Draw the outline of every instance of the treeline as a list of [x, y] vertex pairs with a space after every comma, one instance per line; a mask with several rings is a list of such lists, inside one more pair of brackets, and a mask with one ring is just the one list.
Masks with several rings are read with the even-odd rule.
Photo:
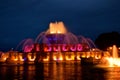
[[103, 33], [98, 36], [95, 41], [96, 46], [100, 49], [103, 50], [105, 50], [109, 47], [113, 45], [117, 45], [115, 46], [120, 47], [120, 33], [116, 32], [110, 32], [108, 33]]

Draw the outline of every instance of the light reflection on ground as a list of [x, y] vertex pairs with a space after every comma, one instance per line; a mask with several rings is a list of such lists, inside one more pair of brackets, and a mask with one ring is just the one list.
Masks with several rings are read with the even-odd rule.
[[57, 64], [55, 62], [53, 63], [44, 63], [44, 64], [42, 63], [38, 65], [34, 66], [36, 65], [23, 65], [19, 66], [11, 65], [1, 65], [0, 68], [0, 80], [9, 80], [7, 79], [12, 80], [114, 80], [118, 79], [119, 80], [120, 78], [120, 68], [118, 67], [107, 67], [101, 68], [93, 66], [87, 66], [89, 65], [82, 66], [81, 67], [80, 62], [73, 62], [69, 61], [71, 62], [61, 63], [61, 62]]

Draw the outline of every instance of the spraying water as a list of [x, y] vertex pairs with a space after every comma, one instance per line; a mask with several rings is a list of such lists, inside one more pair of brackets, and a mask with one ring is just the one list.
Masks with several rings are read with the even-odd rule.
[[15, 50], [20, 50], [21, 52], [21, 50], [25, 52], [29, 52], [33, 49], [34, 45], [33, 47], [34, 43], [34, 41], [33, 40], [29, 38], [30, 39], [25, 39], [20, 42], [17, 46]]
[[113, 44], [112, 51], [112, 56], [111, 57], [109, 56], [103, 59], [104, 60], [108, 60], [105, 62], [108, 62], [104, 64], [105, 66], [110, 67], [119, 67], [120, 65], [120, 59], [118, 55], [118, 49], [115, 44], [114, 46]]
[[60, 44], [58, 43], [63, 44], [78, 44], [81, 43], [79, 44], [83, 43], [87, 44], [90, 49], [94, 47], [95, 49], [95, 44], [92, 42], [93, 41], [82, 36], [77, 36], [70, 32], [66, 30], [65, 26], [64, 26], [63, 22], [56, 22], [54, 23], [50, 23], [49, 25], [49, 29], [46, 31], [40, 33], [35, 40], [35, 43], [44, 43], [47, 44], [56, 43]]
[[116, 46], [117, 45], [113, 45], [112, 54], [113, 59], [114, 58], [118, 58], [118, 50]]

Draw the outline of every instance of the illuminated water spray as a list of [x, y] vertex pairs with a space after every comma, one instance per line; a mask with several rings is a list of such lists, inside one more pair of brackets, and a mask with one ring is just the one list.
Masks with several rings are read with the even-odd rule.
[[112, 57], [108, 58], [107, 58], [109, 65], [110, 66], [114, 67], [115, 66], [120, 66], [120, 58], [118, 58], [118, 49], [115, 44], [114, 46], [113, 44], [112, 53]]
[[30, 39], [25, 39], [20, 42], [17, 46], [15, 50], [17, 51], [18, 50], [22, 50], [24, 52], [31, 52], [34, 46], [34, 42], [33, 39], [32, 39], [28, 38]]
[[[87, 38], [86, 39], [83, 35], [77, 36], [72, 33], [68, 31], [63, 23], [64, 22], [57, 22], [53, 23], [53, 22], [49, 24], [49, 28], [45, 31], [41, 32], [40, 33], [36, 38], [35, 40], [29, 38], [27, 39], [22, 40], [17, 46], [15, 50], [15, 51], [19, 51], [25, 53], [20, 55], [17, 54], [14, 59], [13, 57], [12, 59], [16, 61], [19, 60], [27, 62], [27, 60], [32, 61], [40, 61], [44, 60], [46, 61], [59, 60], [63, 61], [61, 60], [80, 60], [80, 53], [76, 54], [77, 52], [86, 51], [90, 51], [93, 49], [91, 48], [96, 48], [94, 44], [91, 39]], [[23, 57], [24, 55], [25, 59], [23, 59], [22, 55]], [[68, 54], [69, 53], [71, 54]], [[45, 59], [42, 59], [43, 58]]]
[[112, 54], [113, 58], [118, 58], [118, 50], [116, 46], [117, 45], [113, 45], [113, 47]]
[[103, 66], [112, 67], [119, 67], [120, 65], [120, 59], [118, 55], [118, 49], [115, 44], [114, 46], [113, 44], [112, 49], [111, 54], [112, 52], [111, 56], [107, 56], [102, 60], [104, 61], [105, 59], [105, 63], [103, 63]]
[[[35, 43], [39, 43], [50, 44], [51, 42], [55, 43], [53, 42], [57, 43], [56, 42], [58, 43], [65, 44], [76, 44], [83, 43], [87, 44], [89, 48], [96, 48], [96, 47], [92, 41], [92, 40], [89, 39], [84, 37], [85, 36], [77, 36], [72, 33], [68, 31], [67, 30], [63, 22], [56, 22], [54, 23], [50, 23], [49, 25], [49, 29], [46, 31], [41, 32], [37, 37], [35, 40]], [[57, 40], [59, 41], [56, 41]]]
[[64, 22], [56, 22], [54, 23], [50, 23], [49, 27], [50, 33], [51, 34], [65, 34], [67, 31], [63, 23]]

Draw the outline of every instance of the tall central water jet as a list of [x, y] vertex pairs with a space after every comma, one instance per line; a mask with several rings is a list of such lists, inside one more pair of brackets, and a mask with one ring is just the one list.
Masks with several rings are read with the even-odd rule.
[[50, 34], [65, 34], [67, 30], [66, 29], [63, 23], [64, 22], [58, 22], [54, 23], [50, 23], [49, 27], [50, 31]]
[[114, 58], [118, 58], [118, 50], [116, 46], [117, 45], [113, 45], [112, 52], [112, 57]]

